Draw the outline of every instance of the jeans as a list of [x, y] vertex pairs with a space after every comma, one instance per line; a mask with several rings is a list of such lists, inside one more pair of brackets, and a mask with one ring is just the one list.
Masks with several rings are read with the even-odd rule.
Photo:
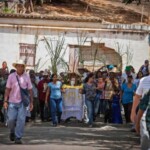
[[97, 94], [95, 99], [94, 106], [95, 104], [94, 115], [97, 115], [100, 107], [100, 94]]
[[86, 99], [85, 103], [86, 103], [88, 114], [89, 121], [89, 125], [92, 125], [93, 124], [94, 110], [94, 100], [88, 100]]
[[15, 133], [15, 137], [20, 139], [21, 138], [22, 138], [24, 131], [25, 122], [26, 114], [26, 107], [24, 107], [23, 103], [9, 103], [8, 110], [8, 127], [10, 128], [10, 132], [13, 133]]
[[52, 120], [53, 124], [57, 124], [60, 123], [62, 111], [62, 98], [58, 99], [55, 99], [51, 98], [50, 101], [51, 112]]

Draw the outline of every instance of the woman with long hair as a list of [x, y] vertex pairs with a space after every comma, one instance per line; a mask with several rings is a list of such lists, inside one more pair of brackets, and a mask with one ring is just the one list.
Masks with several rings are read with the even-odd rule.
[[139, 83], [143, 76], [143, 75], [142, 71], [139, 71], [137, 75], [135, 81], [134, 79], [134, 83], [138, 88]]
[[130, 118], [133, 101], [133, 98], [136, 90], [136, 86], [133, 82], [133, 78], [130, 74], [130, 76], [128, 76], [128, 80], [127, 80], [128, 82], [123, 84], [122, 87], [121, 91], [122, 90], [121, 94], [122, 92], [121, 96], [122, 94], [122, 103], [124, 108], [126, 123], [130, 123], [131, 122]]
[[59, 124], [61, 120], [62, 108], [62, 93], [61, 95], [62, 89], [62, 84], [59, 80], [58, 82], [57, 75], [58, 74], [53, 74], [52, 77], [52, 83], [51, 81], [48, 85], [48, 87], [46, 95], [46, 99], [45, 101], [47, 105], [48, 103], [48, 97], [50, 94], [50, 103], [51, 113], [53, 125], [55, 128], [58, 124], [58, 122]]
[[82, 94], [85, 94], [85, 102], [87, 107], [89, 122], [88, 121], [89, 127], [91, 127], [93, 126], [94, 108], [94, 104], [96, 93], [96, 86], [94, 82], [94, 75], [95, 74], [91, 73], [86, 77], [85, 82], [83, 86]]

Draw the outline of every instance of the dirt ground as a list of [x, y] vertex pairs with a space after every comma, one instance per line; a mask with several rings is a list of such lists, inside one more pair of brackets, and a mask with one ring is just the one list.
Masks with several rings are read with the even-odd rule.
[[64, 16], [81, 16], [99, 18], [105, 23], [105, 22], [114, 23], [135, 24], [140, 24], [138, 23], [146, 24], [150, 24], [150, 2], [143, 0], [141, 5], [137, 5], [136, 2], [131, 3], [133, 4], [127, 5], [126, 5], [119, 0], [84, 0], [84, 3], [74, 3], [71, 5], [68, 3], [59, 3], [53, 2], [48, 4], [44, 4], [43, 7], [37, 6], [35, 8], [35, 12], [32, 14], [38, 15], [42, 14], [43, 15], [47, 14], [45, 15]]
[[86, 125], [73, 120], [73, 121], [63, 124], [62, 124], [57, 127], [53, 127], [51, 126], [51, 122], [40, 123], [29, 123], [26, 125], [25, 132], [23, 139], [23, 145], [20, 146], [16, 145], [9, 141], [9, 130], [5, 127], [0, 127], [0, 150], [31, 150], [29, 149], [36, 150], [75, 150], [114, 150], [140, 150], [139, 142], [140, 143], [139, 137], [136, 133], [130, 132], [131, 126], [130, 124], [126, 125], [126, 124], [121, 125], [109, 124], [105, 124], [101, 122], [97, 122], [95, 123], [93, 128], [90, 128]]

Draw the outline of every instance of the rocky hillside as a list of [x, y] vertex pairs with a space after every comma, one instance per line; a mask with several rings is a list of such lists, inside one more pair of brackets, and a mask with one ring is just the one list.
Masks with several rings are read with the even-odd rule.
[[119, 0], [81, 0], [79, 3], [79, 0], [74, 2], [73, 4], [60, 2], [54, 0], [49, 3], [45, 4], [42, 5], [44, 6], [35, 6], [34, 11], [32, 14], [39, 15], [45, 15], [64, 16], [77, 16], [99, 18], [105, 22], [114, 23], [136, 24], [150, 24], [150, 4], [147, 0], [143, 0], [141, 5], [137, 5], [136, 2], [131, 3], [133, 4], [126, 5]]

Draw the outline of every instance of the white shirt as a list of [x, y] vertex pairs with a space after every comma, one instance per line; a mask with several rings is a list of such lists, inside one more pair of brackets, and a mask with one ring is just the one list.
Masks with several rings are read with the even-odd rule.
[[[122, 83], [125, 83], [123, 82], [127, 83], [128, 82], [127, 78], [128, 80], [128, 77], [126, 73], [123, 73], [122, 76]], [[134, 80], [136, 79], [136, 74], [135, 73], [131, 73], [131, 74], [133, 78], [133, 82], [134, 84]]]
[[142, 96], [143, 97], [145, 93], [149, 91], [150, 89], [150, 75], [141, 79], [138, 87], [136, 91], [136, 94]]

